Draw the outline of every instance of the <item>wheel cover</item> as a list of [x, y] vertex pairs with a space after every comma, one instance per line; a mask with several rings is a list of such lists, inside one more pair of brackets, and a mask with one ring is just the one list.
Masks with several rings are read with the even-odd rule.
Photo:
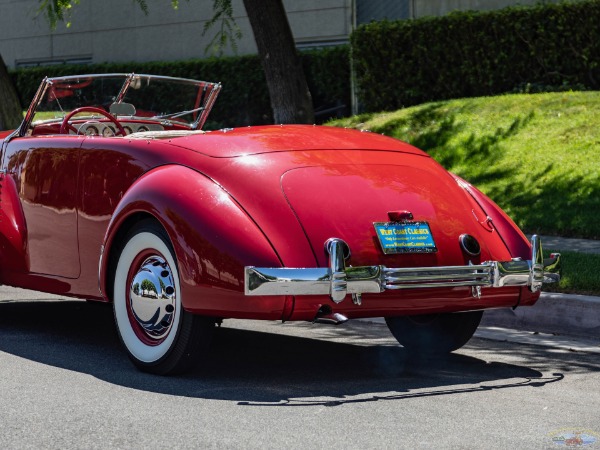
[[[114, 282], [114, 310], [117, 327], [120, 337], [131, 357], [143, 363], [153, 364], [159, 361], [170, 352], [178, 335], [179, 328], [182, 315], [181, 296], [177, 266], [170, 250], [156, 234], [144, 231], [133, 236], [124, 247], [118, 261]], [[170, 324], [161, 331], [150, 326], [145, 327], [142, 323], [149, 321], [145, 306], [137, 297], [132, 301], [131, 292], [133, 288], [135, 278], [142, 279], [151, 278], [149, 274], [139, 275], [148, 265], [152, 266], [156, 261], [160, 265], [163, 260], [171, 274], [167, 276], [154, 278], [154, 286], [160, 286], [161, 280], [165, 285], [164, 291], [166, 295], [168, 284], [174, 288], [170, 301], [163, 299], [157, 303], [166, 314], [169, 303], [173, 306], [172, 316], [168, 317], [162, 316]], [[166, 283], [164, 279], [171, 279], [174, 284]], [[159, 320], [154, 322], [158, 324], [163, 320]]]
[[128, 284], [129, 288], [128, 297], [128, 312], [132, 326], [140, 339], [148, 345], [154, 345], [160, 343], [171, 331], [177, 305], [177, 294], [172, 269], [162, 256], [154, 255], [148, 257], [144, 254], [140, 254], [131, 266]]

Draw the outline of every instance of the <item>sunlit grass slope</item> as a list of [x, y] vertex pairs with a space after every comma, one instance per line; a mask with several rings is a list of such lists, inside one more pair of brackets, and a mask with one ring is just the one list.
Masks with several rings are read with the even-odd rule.
[[330, 125], [360, 128], [388, 135], [408, 142], [426, 151], [446, 168], [473, 183], [500, 205], [525, 232], [600, 239], [600, 92], [565, 92], [557, 93], [504, 95], [495, 97], [464, 99], [425, 104], [389, 113], [367, 114], [331, 122]]

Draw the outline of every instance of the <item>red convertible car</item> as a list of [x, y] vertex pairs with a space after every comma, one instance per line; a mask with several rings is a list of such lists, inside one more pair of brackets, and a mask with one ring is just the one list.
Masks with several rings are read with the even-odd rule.
[[338, 324], [353, 318], [384, 317], [395, 338], [410, 352], [448, 353], [464, 345], [476, 330], [484, 309], [533, 305], [539, 297], [542, 283], [559, 280], [560, 254], [543, 259], [540, 239], [535, 235], [530, 242], [500, 208], [469, 183], [448, 172], [425, 153], [405, 143], [373, 133], [319, 126], [260, 126], [205, 132], [201, 130], [222, 85], [215, 83], [140, 74], [102, 74], [43, 79], [19, 129], [1, 133], [0, 280], [3, 284], [92, 300], [112, 302], [118, 332], [130, 359], [142, 370], [160, 374], [178, 373], [190, 367], [208, 345], [214, 325], [223, 319], [241, 318]]

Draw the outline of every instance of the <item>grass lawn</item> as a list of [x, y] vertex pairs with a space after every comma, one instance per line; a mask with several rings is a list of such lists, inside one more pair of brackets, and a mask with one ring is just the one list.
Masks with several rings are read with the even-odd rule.
[[[562, 261], [562, 271], [560, 285], [548, 284], [543, 285], [543, 291], [552, 292], [560, 292], [593, 295], [597, 296], [600, 295], [600, 255], [594, 254], [588, 254], [569, 251], [556, 250], [561, 253]], [[548, 254], [553, 251], [544, 250], [544, 254]]]
[[34, 118], [34, 121], [38, 121], [52, 119], [59, 119], [57, 118], [63, 119], [66, 114], [66, 113], [55, 111], [46, 111], [42, 112], [37, 112]]
[[426, 151], [450, 171], [458, 174], [478, 187], [502, 207], [525, 232], [572, 237], [600, 239], [600, 92], [566, 92], [562, 93], [519, 94], [445, 101], [425, 104], [392, 112], [361, 115], [334, 121], [328, 125], [352, 127], [385, 134], [408, 142]]

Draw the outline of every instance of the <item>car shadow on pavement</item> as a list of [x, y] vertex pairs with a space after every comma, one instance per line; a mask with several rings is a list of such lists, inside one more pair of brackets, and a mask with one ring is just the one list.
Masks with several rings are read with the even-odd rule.
[[[479, 347], [487, 360], [458, 353], [443, 359], [412, 358], [383, 332], [380, 325], [357, 323], [352, 326], [315, 328], [316, 339], [236, 328], [217, 328], [210, 352], [197, 370], [179, 377], [160, 377], [138, 372], [128, 360], [117, 339], [110, 305], [79, 301], [47, 301], [0, 302], [0, 351], [43, 364], [90, 375], [107, 382], [138, 390], [186, 397], [234, 401], [241, 405], [288, 406], [333, 405], [355, 402], [408, 399], [416, 397], [523, 387], [539, 387], [563, 379], [563, 372], [555, 370], [598, 370], [599, 364], [569, 355], [558, 356], [541, 347], [519, 346], [531, 355], [524, 355], [522, 364], [510, 364], [494, 361], [494, 355], [511, 351], [512, 346], [503, 342], [475, 340], [467, 345], [467, 352], [480, 354], [469, 350]], [[328, 334], [339, 336], [335, 340], [328, 339]], [[302, 329], [292, 328], [296, 332], [306, 333]]]

